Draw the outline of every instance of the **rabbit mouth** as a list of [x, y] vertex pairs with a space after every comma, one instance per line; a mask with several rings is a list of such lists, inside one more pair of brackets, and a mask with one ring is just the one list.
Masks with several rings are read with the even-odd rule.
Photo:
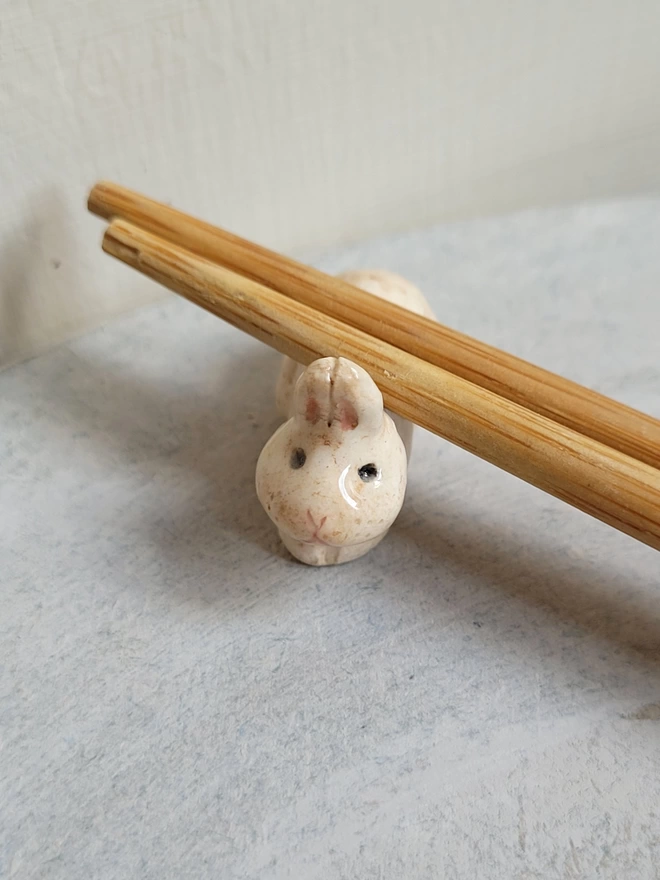
[[323, 539], [319, 534], [319, 533], [327, 521], [327, 516], [323, 516], [317, 524], [310, 510], [307, 509], [306, 514], [308, 522], [313, 529], [314, 530], [310, 541], [306, 541], [303, 543], [314, 544], [319, 544], [325, 546], [333, 546]]

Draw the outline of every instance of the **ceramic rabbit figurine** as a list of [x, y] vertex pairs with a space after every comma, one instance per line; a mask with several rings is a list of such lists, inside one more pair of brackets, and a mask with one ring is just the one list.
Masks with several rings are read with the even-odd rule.
[[[347, 562], [362, 556], [382, 540], [402, 508], [407, 482], [407, 464], [412, 442], [412, 424], [385, 411], [380, 391], [365, 369], [343, 358], [326, 357], [313, 362], [306, 368], [285, 357], [276, 388], [276, 402], [281, 415], [287, 419], [266, 444], [257, 462], [256, 485], [259, 500], [276, 526], [287, 549], [300, 561], [316, 566]], [[346, 272], [340, 277], [347, 282], [424, 315], [434, 317], [421, 292], [404, 279], [385, 271]]]

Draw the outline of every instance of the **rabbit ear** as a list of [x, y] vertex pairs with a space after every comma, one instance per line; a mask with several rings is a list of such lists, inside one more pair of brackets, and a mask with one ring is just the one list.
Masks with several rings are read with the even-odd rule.
[[310, 364], [301, 375], [296, 383], [294, 399], [294, 413], [296, 417], [303, 420], [310, 425], [314, 425], [318, 423], [327, 423], [331, 421], [331, 402], [332, 380], [335, 368], [336, 358], [322, 358]]
[[294, 412], [296, 418], [304, 420], [308, 425], [351, 431], [359, 426], [362, 433], [379, 433], [383, 424], [383, 402], [381, 393], [369, 375], [364, 369], [345, 359], [328, 357], [312, 362], [301, 375], [296, 385]]
[[363, 368], [343, 358], [337, 358], [332, 385], [332, 407], [331, 420], [343, 431], [350, 431], [360, 427], [362, 433], [378, 433], [382, 429], [384, 412], [382, 395], [373, 380]]

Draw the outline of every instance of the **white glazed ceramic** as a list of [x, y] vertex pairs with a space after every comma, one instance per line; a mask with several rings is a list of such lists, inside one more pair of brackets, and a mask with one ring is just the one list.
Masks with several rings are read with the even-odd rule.
[[[264, 447], [257, 463], [256, 484], [259, 500], [278, 529], [284, 545], [299, 560], [310, 565], [326, 565], [347, 562], [362, 556], [384, 537], [400, 511], [404, 499], [413, 425], [384, 411], [382, 395], [367, 372], [347, 359], [327, 357], [314, 362], [306, 368], [285, 357], [276, 388], [277, 407], [286, 420]], [[352, 284], [416, 312], [433, 317], [421, 292], [404, 279], [386, 271], [347, 272], [340, 277]]]

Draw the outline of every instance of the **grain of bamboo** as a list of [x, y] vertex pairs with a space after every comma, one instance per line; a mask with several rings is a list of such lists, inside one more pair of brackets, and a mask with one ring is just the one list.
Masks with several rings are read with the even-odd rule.
[[242, 276], [122, 220], [112, 222], [104, 235], [103, 249], [130, 266], [303, 364], [327, 355], [343, 356], [365, 367], [380, 388], [387, 408], [648, 545], [660, 550], [660, 471], [528, 410], [470, 382]]
[[176, 244], [314, 308], [524, 407], [654, 467], [660, 468], [660, 421], [573, 382], [428, 319], [381, 300], [338, 279], [266, 249], [130, 190], [111, 183], [99, 183], [91, 190], [88, 205], [92, 212], [106, 219], [121, 218]]

